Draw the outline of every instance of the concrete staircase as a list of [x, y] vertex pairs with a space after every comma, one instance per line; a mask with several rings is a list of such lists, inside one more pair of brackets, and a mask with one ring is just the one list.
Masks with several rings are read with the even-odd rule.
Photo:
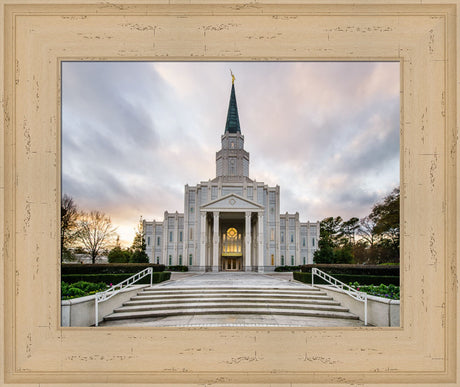
[[134, 297], [112, 313], [104, 318], [105, 321], [146, 318], [193, 315], [239, 314], [280, 315], [311, 317], [321, 317], [345, 319], [357, 319], [359, 318], [317, 288], [309, 287], [302, 288], [282, 287], [277, 288], [227, 287], [199, 288], [195, 287], [149, 287], [140, 292]]

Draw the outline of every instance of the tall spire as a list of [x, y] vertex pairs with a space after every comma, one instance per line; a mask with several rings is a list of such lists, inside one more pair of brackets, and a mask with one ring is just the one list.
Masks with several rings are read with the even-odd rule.
[[235, 93], [234, 83], [235, 77], [231, 71], [232, 80], [232, 84], [231, 93], [228, 111], [226, 125], [225, 129], [225, 133], [241, 133], [239, 119], [238, 111]]

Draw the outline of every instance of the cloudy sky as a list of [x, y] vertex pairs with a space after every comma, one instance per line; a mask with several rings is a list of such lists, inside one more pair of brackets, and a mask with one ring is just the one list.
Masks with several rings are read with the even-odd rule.
[[399, 64], [368, 62], [181, 62], [65, 62], [62, 66], [62, 192], [73, 197], [80, 209], [87, 210], [99, 209], [110, 215], [122, 241], [131, 242], [139, 218], [162, 220], [165, 210], [183, 212], [184, 184], [194, 185], [215, 177], [215, 154], [220, 148], [220, 137], [224, 131], [231, 86], [230, 68], [236, 76], [235, 86], [242, 133], [245, 137], [245, 148], [250, 154], [250, 177], [281, 189], [281, 212], [299, 212], [301, 221], [317, 221], [329, 216], [363, 217], [369, 214], [372, 205], [399, 185]]

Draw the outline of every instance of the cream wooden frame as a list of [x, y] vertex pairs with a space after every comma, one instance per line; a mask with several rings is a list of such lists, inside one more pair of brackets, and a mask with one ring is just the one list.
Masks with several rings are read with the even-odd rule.
[[[166, 1], [127, 0], [99, 3], [87, 0], [78, 3], [25, 0], [22, 5], [13, 0], [2, 0], [0, 10], [3, 23], [1, 44], [4, 127], [0, 138], [3, 160], [0, 169], [1, 241], [4, 263], [0, 269], [4, 284], [1, 288], [0, 334], [4, 342], [1, 353], [1, 380], [5, 385], [24, 383], [28, 385], [100, 383], [114, 385], [186, 383], [335, 384], [360, 383], [455, 385], [458, 380], [457, 291], [458, 230], [457, 151], [457, 119], [458, 0], [422, 2], [409, 0], [404, 4], [385, 5], [384, 0], [371, 5], [366, 0], [342, 0], [336, 5], [323, 5], [315, 0], [296, 1], [301, 4], [282, 5], [272, 1], [234, 4], [225, 0], [170, 4]], [[401, 102], [402, 291], [401, 328], [142, 328], [61, 328], [59, 314], [59, 261], [60, 123], [59, 78], [60, 60], [397, 60], [401, 62]]]

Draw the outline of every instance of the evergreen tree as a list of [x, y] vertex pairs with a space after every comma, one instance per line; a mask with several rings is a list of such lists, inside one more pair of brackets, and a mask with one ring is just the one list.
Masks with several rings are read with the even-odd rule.
[[143, 222], [141, 216], [135, 235], [131, 249], [132, 249], [132, 255], [129, 262], [136, 263], [148, 263], [149, 261], [148, 255], [145, 253], [146, 247], [144, 234], [143, 227]]
[[337, 217], [329, 217], [322, 220], [320, 224], [320, 239], [318, 243], [319, 249], [315, 251], [313, 258], [314, 263], [330, 264], [335, 263], [352, 263], [353, 259], [352, 246], [354, 242], [354, 236], [358, 225], [359, 219], [355, 218], [345, 221], [339, 216]]
[[131, 253], [129, 249], [122, 249], [120, 245], [119, 238], [119, 236], [117, 236], [116, 246], [109, 252], [108, 257], [108, 262], [111, 263], [125, 263], [129, 262], [132, 254]]

